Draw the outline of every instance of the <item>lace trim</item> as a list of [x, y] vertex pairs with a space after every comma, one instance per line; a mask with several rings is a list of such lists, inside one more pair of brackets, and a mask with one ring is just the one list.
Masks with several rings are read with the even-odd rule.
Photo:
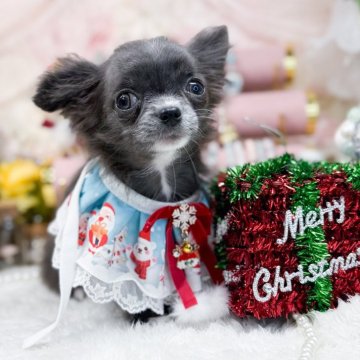
[[[152, 298], [144, 293], [134, 281], [130, 280], [125, 280], [112, 283], [106, 283], [93, 276], [79, 266], [77, 266], [75, 278], [73, 283], [73, 287], [81, 286], [89, 298], [96, 303], [107, 303], [113, 301], [117, 303], [123, 310], [131, 314], [135, 314], [150, 309], [158, 315], [164, 315], [164, 304], [168, 305], [172, 303], [174, 296], [170, 295], [163, 299]], [[52, 264], [54, 268], [59, 269], [60, 261], [60, 248], [57, 243], [53, 253]]]
[[112, 283], [106, 283], [96, 278], [78, 266], [74, 282], [72, 287], [82, 286], [86, 294], [90, 298], [96, 303], [105, 303], [113, 301], [117, 303], [123, 310], [129, 313], [134, 314], [150, 309], [158, 315], [164, 315], [164, 305], [171, 301], [172, 296], [170, 296], [166, 299], [160, 299], [152, 298], [144, 294], [134, 281], [123, 281]]

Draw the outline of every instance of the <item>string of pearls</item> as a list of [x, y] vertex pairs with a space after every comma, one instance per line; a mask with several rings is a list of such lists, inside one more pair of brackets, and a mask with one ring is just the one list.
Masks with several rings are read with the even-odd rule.
[[16, 271], [11, 271], [7, 274], [0, 275], [0, 285], [17, 282], [26, 281], [38, 278], [40, 274], [40, 270], [36, 267], [25, 267]]
[[301, 354], [299, 358], [299, 360], [309, 360], [313, 359], [313, 358], [318, 340], [316, 336], [315, 335], [313, 328], [309, 319], [307, 315], [294, 314], [293, 316], [296, 321], [297, 324], [304, 330], [306, 337], [306, 339], [302, 347]]

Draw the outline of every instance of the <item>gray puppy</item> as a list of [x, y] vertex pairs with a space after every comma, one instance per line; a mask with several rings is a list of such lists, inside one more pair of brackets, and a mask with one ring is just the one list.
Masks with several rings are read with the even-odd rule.
[[[86, 141], [91, 156], [98, 156], [105, 165], [118, 179], [137, 192], [149, 198], [161, 201], [178, 201], [190, 196], [200, 188], [198, 177], [207, 171], [200, 158], [201, 148], [214, 136], [214, 122], [212, 118], [212, 110], [221, 100], [225, 72], [224, 68], [226, 55], [229, 47], [227, 27], [222, 26], [204, 29], [185, 46], [178, 45], [164, 37], [128, 42], [117, 48], [107, 61], [99, 66], [75, 56], [60, 59], [53, 70], [45, 73], [39, 83], [34, 99], [36, 105], [49, 112], [60, 110], [63, 115], [70, 119], [72, 128]], [[48, 251], [45, 268], [46, 280], [53, 287], [57, 287], [57, 275], [50, 271], [50, 251]]]

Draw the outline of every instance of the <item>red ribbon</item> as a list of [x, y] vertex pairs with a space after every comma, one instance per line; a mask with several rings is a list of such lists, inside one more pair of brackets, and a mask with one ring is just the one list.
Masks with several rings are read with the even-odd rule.
[[[147, 220], [141, 232], [149, 232], [156, 221], [160, 219], [167, 219], [166, 232], [166, 255], [169, 271], [176, 289], [186, 309], [197, 304], [196, 298], [191, 288], [186, 279], [185, 272], [177, 267], [177, 261], [172, 253], [175, 246], [172, 224], [174, 210], [179, 208], [179, 206], [166, 206], [155, 211]], [[212, 216], [210, 211], [203, 203], [189, 203], [188, 205], [196, 208], [196, 220], [194, 224], [190, 224], [188, 231], [199, 247], [200, 256], [208, 271], [210, 276], [214, 283], [219, 284], [223, 281], [222, 271], [216, 268], [216, 258], [208, 243], [208, 237], [211, 230]]]

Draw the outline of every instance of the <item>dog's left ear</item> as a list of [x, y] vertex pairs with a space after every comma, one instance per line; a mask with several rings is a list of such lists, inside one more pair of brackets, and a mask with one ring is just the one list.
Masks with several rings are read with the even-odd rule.
[[206, 28], [197, 34], [187, 45], [188, 51], [197, 59], [199, 70], [206, 78], [210, 104], [213, 106], [220, 102], [222, 96], [222, 92], [225, 81], [225, 65], [226, 57], [229, 47], [228, 31], [226, 26], [219, 26], [217, 27], [210, 27]]
[[62, 114], [70, 119], [73, 126], [79, 126], [86, 127], [94, 116], [98, 103], [97, 89], [101, 79], [99, 66], [73, 55], [64, 58], [60, 58], [53, 69], [43, 74], [37, 87], [33, 100], [36, 105], [42, 109], [49, 112], [60, 110]]

